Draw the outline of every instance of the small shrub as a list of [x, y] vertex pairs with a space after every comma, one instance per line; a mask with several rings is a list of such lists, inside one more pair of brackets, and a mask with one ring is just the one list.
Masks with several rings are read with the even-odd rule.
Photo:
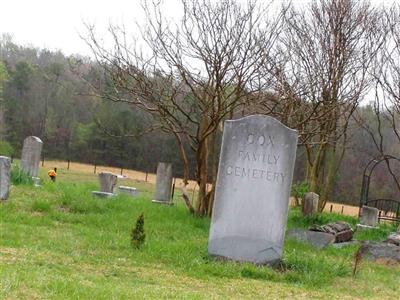
[[135, 227], [132, 231], [131, 236], [131, 244], [134, 249], [138, 249], [139, 248], [144, 244], [145, 240], [144, 221], [144, 217], [143, 212], [138, 218], [136, 222], [136, 226]]
[[11, 157], [13, 155], [14, 151], [14, 150], [10, 143], [9, 143], [5, 141], [0, 141], [0, 156], [4, 156]]
[[13, 185], [31, 185], [33, 184], [33, 180], [31, 176], [26, 172], [23, 170], [18, 166], [14, 166], [11, 171], [11, 181]]
[[292, 185], [291, 195], [294, 197], [296, 202], [296, 206], [299, 206], [300, 204], [300, 199], [302, 199], [303, 198], [305, 193], [309, 192], [309, 186], [308, 182], [302, 181], [304, 182], [299, 182]]

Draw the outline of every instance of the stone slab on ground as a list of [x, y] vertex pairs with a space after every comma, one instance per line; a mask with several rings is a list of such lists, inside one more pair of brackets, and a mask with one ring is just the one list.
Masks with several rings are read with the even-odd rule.
[[131, 196], [135, 197], [139, 195], [139, 190], [137, 190], [137, 188], [126, 186], [119, 186], [118, 189], [119, 192], [122, 193], [129, 194]]
[[386, 264], [400, 264], [400, 246], [391, 243], [385, 242], [376, 242], [368, 241], [362, 243], [360, 250], [362, 257], [370, 260]]
[[297, 228], [298, 229], [291, 229], [287, 231], [287, 237], [293, 238], [294, 239], [298, 241], [305, 242], [317, 248], [324, 248], [334, 243], [335, 241], [335, 235], [323, 232], [306, 230]]

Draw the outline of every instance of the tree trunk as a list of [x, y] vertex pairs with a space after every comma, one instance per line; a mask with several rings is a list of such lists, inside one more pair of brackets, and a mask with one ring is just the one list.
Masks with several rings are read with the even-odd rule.
[[208, 171], [208, 138], [205, 138], [200, 142], [197, 155], [197, 173], [199, 189], [198, 195], [197, 208], [196, 212], [198, 216], [203, 216], [207, 215], [208, 203], [207, 191]]
[[318, 209], [321, 213], [322, 212], [325, 206], [331, 195], [332, 190], [336, 173], [336, 151], [335, 147], [332, 147], [327, 149], [326, 158], [325, 162], [324, 167], [326, 171], [323, 182], [321, 182], [320, 195], [320, 200], [318, 205]]

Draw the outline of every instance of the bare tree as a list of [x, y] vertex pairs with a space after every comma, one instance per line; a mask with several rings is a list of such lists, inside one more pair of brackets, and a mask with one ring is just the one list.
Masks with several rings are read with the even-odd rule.
[[375, 27], [379, 14], [367, 2], [351, 0], [321, 0], [310, 3], [305, 9], [292, 7], [285, 15], [285, 30], [280, 39], [281, 58], [273, 70], [276, 79], [275, 86], [281, 100], [282, 112], [286, 117], [286, 124], [299, 129], [301, 143], [305, 147], [307, 156], [307, 179], [310, 184], [310, 189], [320, 194], [320, 202], [319, 209], [322, 210], [331, 192], [336, 174], [344, 153], [347, 130], [350, 118], [370, 87], [373, 78], [368, 71], [377, 50], [381, 47], [383, 38], [378, 35]]
[[[158, 122], [157, 127], [166, 132], [174, 135], [180, 150], [179, 154], [184, 166], [184, 178], [183, 197], [191, 212], [202, 216], [211, 214], [214, 190], [207, 191], [207, 183], [217, 168], [209, 169], [210, 154], [216, 156], [216, 151], [212, 151], [216, 133], [221, 127], [223, 120], [231, 116], [245, 103], [249, 96], [266, 89], [268, 81], [260, 76], [261, 66], [268, 64], [271, 55], [265, 50], [272, 49], [280, 30], [280, 17], [268, 20], [265, 7], [252, 0], [242, 5], [233, 0], [227, 0], [216, 2], [209, 0], [196, 1], [182, 0], [183, 16], [179, 25], [163, 19], [162, 8], [158, 3], [143, 2], [143, 6], [148, 23], [141, 32], [141, 39], [129, 44], [128, 35], [122, 27], [110, 26], [110, 32], [114, 42], [114, 48], [110, 50], [103, 47], [96, 36], [93, 27], [88, 26], [89, 34], [87, 40], [105, 73], [107, 88], [96, 87], [103, 92], [102, 96], [113, 101], [130, 103], [152, 114]], [[186, 144], [196, 153], [196, 165], [195, 176], [199, 186], [198, 200], [196, 206], [192, 208], [186, 189], [190, 172]], [[217, 160], [212, 159], [214, 166]]]
[[[371, 104], [371, 108], [374, 116], [374, 120], [369, 120], [367, 116], [360, 114], [355, 115], [356, 122], [361, 126], [371, 139], [375, 147], [374, 152], [378, 151], [378, 155], [374, 155], [375, 158], [385, 158], [386, 167], [398, 189], [400, 193], [400, 174], [395, 174], [394, 167], [391, 163], [396, 162], [386, 158], [394, 156], [400, 157], [400, 6], [396, 5], [382, 11], [381, 17], [379, 20], [379, 34], [383, 38], [384, 42], [374, 58], [374, 63], [370, 70], [374, 77], [375, 81], [374, 92], [374, 100]], [[389, 141], [398, 141], [394, 144], [389, 144]], [[390, 132], [385, 131], [390, 127]]]

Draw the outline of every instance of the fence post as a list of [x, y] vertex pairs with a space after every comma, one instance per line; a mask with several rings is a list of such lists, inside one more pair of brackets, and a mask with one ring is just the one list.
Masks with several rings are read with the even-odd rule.
[[71, 169], [70, 168], [70, 161], [68, 158], [67, 165], [67, 170]]
[[94, 166], [94, 174], [96, 174], [97, 165], [95, 163]]
[[333, 207], [332, 203], [330, 207], [330, 211], [332, 214]]
[[344, 210], [344, 206], [342, 205], [341, 215], [342, 213], [343, 215]]
[[148, 180], [148, 171], [146, 171], [145, 178], [145, 182], [149, 181]]

